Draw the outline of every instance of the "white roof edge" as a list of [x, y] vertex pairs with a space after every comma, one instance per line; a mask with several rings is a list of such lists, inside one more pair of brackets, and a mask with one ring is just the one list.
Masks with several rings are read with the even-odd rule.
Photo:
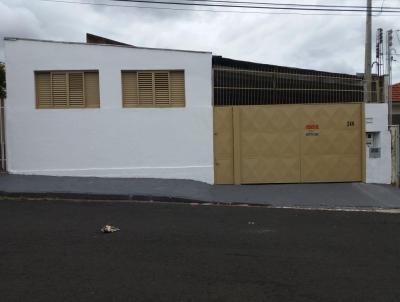
[[6, 41], [30, 41], [34, 42], [55, 43], [67, 44], [80, 45], [101, 46], [115, 47], [130, 48], [137, 49], [152, 50], [171, 51], [186, 52], [193, 53], [197, 53], [212, 54], [212, 52], [210, 51], [199, 51], [189, 50], [175, 49], [161, 48], [141, 47], [125, 45], [103, 44], [92, 43], [76, 42], [61, 41], [49, 40], [38, 39], [28, 38], [8, 37], [4, 37], [5, 42]]

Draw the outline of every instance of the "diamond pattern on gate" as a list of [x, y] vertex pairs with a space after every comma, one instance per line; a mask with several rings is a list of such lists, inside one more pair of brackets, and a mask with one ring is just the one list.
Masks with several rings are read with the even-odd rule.
[[[307, 108], [307, 110], [303, 110], [304, 124], [311, 123], [319, 124], [319, 137], [302, 137], [302, 181], [352, 181], [361, 180], [361, 142], [360, 135], [361, 125], [359, 104], [349, 104], [347, 105], [333, 105], [325, 106], [315, 105], [314, 108]], [[354, 122], [354, 126], [349, 126], [349, 122]]]
[[300, 162], [298, 157], [278, 158], [264, 158], [258, 157], [256, 158], [243, 158], [241, 162], [242, 168], [241, 170], [242, 180], [243, 183], [269, 183], [300, 182], [300, 177], [299, 168]]
[[[298, 129], [298, 107], [296, 106], [291, 107], [287, 106], [280, 106], [272, 105], [270, 106], [261, 106], [247, 107], [243, 108], [240, 112], [241, 117], [240, 119], [241, 129], [246, 129], [246, 132], [267, 132], [286, 131], [290, 131]], [[277, 116], [282, 117], [277, 119]]]
[[241, 112], [240, 126], [241, 177], [243, 183], [282, 182], [300, 182], [300, 177], [299, 169], [300, 165], [299, 158], [298, 111], [297, 106], [265, 106], [259, 107], [255, 106], [250, 108], [246, 107]]
[[[282, 106], [257, 106], [247, 107], [240, 111], [240, 127], [241, 177], [243, 183], [280, 182], [300, 182], [300, 164], [302, 169], [302, 178], [303, 182], [316, 181], [353, 181], [361, 180], [361, 133], [360, 104], [348, 104], [346, 105], [290, 105], [287, 109]], [[319, 125], [319, 137], [305, 137], [304, 127], [307, 123]], [[354, 121], [354, 126], [349, 128], [346, 121]], [[225, 139], [224, 144], [229, 144], [230, 139]], [[300, 144], [302, 148], [300, 157]]]
[[330, 181], [359, 181], [361, 177], [361, 164], [359, 161], [359, 156], [346, 156], [346, 157], [334, 155], [326, 155], [318, 157], [318, 158], [311, 156], [302, 157], [302, 179], [304, 182], [323, 181], [329, 182]]

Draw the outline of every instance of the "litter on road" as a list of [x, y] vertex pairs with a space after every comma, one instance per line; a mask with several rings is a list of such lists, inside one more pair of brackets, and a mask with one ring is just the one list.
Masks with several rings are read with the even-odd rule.
[[120, 230], [120, 229], [111, 225], [105, 225], [101, 228], [101, 232], [106, 233], [112, 233]]

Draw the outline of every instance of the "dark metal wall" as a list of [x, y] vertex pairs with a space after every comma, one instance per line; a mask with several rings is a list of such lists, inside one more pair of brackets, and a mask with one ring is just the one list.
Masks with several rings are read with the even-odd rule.
[[[248, 105], [279, 104], [331, 103], [363, 102], [364, 84], [362, 77], [351, 75], [277, 66], [240, 61], [218, 57], [213, 57], [214, 97], [214, 106]], [[377, 102], [379, 98], [377, 91], [378, 84], [374, 80], [373, 85], [373, 101]]]

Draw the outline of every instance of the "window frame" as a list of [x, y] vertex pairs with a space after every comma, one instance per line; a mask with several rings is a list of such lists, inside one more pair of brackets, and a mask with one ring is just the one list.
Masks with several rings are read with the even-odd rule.
[[[98, 109], [101, 107], [100, 84], [100, 73], [98, 69], [70, 69], [66, 70], [35, 70], [34, 73], [35, 100], [35, 109]], [[82, 86], [84, 106], [78, 107], [79, 106], [70, 107], [70, 87], [69, 82], [70, 74], [74, 74], [80, 73], [84, 76], [82, 76], [83, 85]], [[67, 106], [55, 106], [53, 98], [53, 74], [63, 74], [64, 72], [66, 75], [66, 88]], [[85, 80], [85, 73], [96, 73], [98, 80], [98, 104], [95, 106], [88, 106], [86, 99]], [[50, 74], [50, 89], [51, 99], [52, 105], [48, 107], [41, 106], [40, 104], [37, 74]]]
[[[120, 74], [121, 80], [121, 90], [122, 108], [182, 108], [186, 108], [186, 74], [185, 69], [122, 69]], [[140, 104], [139, 74], [140, 73], [152, 73], [152, 84], [153, 104]], [[176, 105], [172, 104], [171, 97], [171, 72], [182, 72], [183, 78], [183, 105]], [[156, 95], [157, 94], [155, 88], [156, 84], [155, 79], [156, 77], [156, 73], [168, 73], [168, 84], [169, 100], [169, 104], [157, 104]], [[125, 73], [136, 73], [136, 78], [137, 104], [135, 105], [131, 105], [126, 102], [124, 98], [124, 83], [123, 74]]]

